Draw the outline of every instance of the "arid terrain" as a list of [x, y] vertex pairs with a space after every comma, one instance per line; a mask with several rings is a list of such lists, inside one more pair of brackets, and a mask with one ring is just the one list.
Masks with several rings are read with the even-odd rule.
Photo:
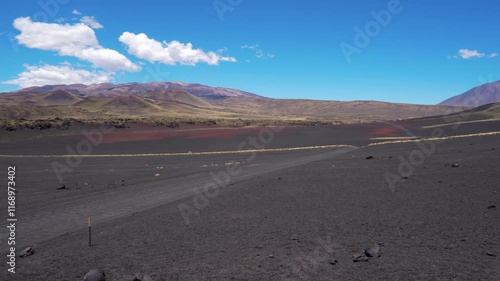
[[[17, 275], [9, 275], [6, 280], [81, 280], [87, 271], [93, 268], [103, 269], [108, 280], [132, 280], [136, 273], [145, 273], [155, 280], [500, 280], [500, 196], [498, 170], [500, 159], [500, 135], [499, 104], [494, 104], [452, 115], [390, 122], [311, 126], [232, 127], [184, 124], [176, 128], [133, 125], [128, 128], [110, 128], [87, 124], [73, 125], [62, 134], [58, 129], [26, 129], [1, 133], [0, 160], [3, 166], [15, 165], [17, 170], [18, 250], [31, 245], [35, 250], [34, 255], [17, 259]], [[365, 257], [363, 251], [374, 243], [380, 246], [379, 257]], [[92, 216], [92, 248], [88, 244], [87, 217]], [[7, 208], [6, 201], [1, 201], [0, 208]], [[0, 233], [2, 240], [6, 238], [6, 231]], [[90, 142], [90, 150], [82, 144]], [[94, 134], [82, 134], [83, 129]]]

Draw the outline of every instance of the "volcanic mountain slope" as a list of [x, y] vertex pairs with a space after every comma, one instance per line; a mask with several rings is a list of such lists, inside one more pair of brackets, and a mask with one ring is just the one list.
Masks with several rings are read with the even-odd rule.
[[460, 95], [452, 97], [440, 103], [439, 105], [456, 106], [472, 107], [476, 107], [487, 104], [500, 102], [500, 81], [489, 83], [474, 88]]
[[171, 89], [169, 90], [156, 90], [140, 94], [139, 96], [148, 100], [156, 104], [163, 105], [167, 105], [173, 103], [178, 103], [203, 108], [210, 108], [214, 107], [211, 104], [204, 100], [183, 90], [179, 89]]
[[51, 108], [50, 114], [43, 115], [43, 107], [52, 106], [59, 106], [62, 112], [68, 113], [68, 107], [84, 114], [87, 112], [91, 115], [101, 114], [104, 119], [110, 115], [141, 117], [152, 116], [164, 117], [254, 119], [261, 119], [326, 120], [336, 122], [349, 122], [402, 119], [453, 113], [460, 110], [460, 107], [401, 104], [372, 101], [356, 101], [350, 102], [307, 100], [303, 99], [276, 99], [268, 98], [240, 90], [178, 82], [153, 82], [144, 84], [136, 83], [120, 84], [116, 85], [109, 83], [86, 85], [79, 84], [71, 85], [50, 85], [23, 89], [18, 92], [0, 94], [0, 104], [15, 106], [24, 106], [29, 105], [37, 108], [32, 115], [22, 110], [25, 114], [12, 113], [6, 115], [11, 116], [27, 115], [31, 118], [52, 116], [57, 117], [72, 117], [70, 116], [53, 116], [55, 111]]
[[109, 97], [97, 95], [85, 97], [82, 101], [73, 105], [73, 107], [84, 109], [90, 112], [99, 112], [104, 111], [119, 114], [125, 117], [130, 116], [138, 117], [155, 116], [173, 117], [192, 116], [196, 116], [200, 114], [207, 114], [210, 116], [218, 113], [209, 103], [186, 92], [179, 90], [174, 89], [170, 90], [153, 91], [135, 95], [133, 94], [123, 94]]
[[463, 112], [454, 113], [449, 115], [450, 117], [457, 116], [468, 119], [469, 120], [476, 120], [499, 119], [500, 117], [500, 103], [492, 103], [490, 104], [482, 105], [478, 107], [463, 111]]
[[68, 92], [61, 90], [56, 90], [54, 91], [48, 92], [47, 94], [41, 101], [43, 105], [72, 105], [82, 100], [82, 98], [80, 98]]
[[69, 92], [62, 90], [49, 90], [51, 91], [36, 93], [30, 92], [26, 92], [16, 93], [18, 92], [2, 94], [0, 97], [1, 104], [18, 105], [33, 105], [40, 106], [63, 105], [72, 105], [77, 103], [83, 100], [83, 99]]
[[143, 112], [144, 110], [151, 111], [160, 111], [164, 109], [156, 105], [137, 96], [129, 94], [122, 94], [124, 95], [117, 96], [106, 102], [101, 106], [104, 108], [108, 108], [112, 110], [119, 111], [131, 111], [136, 112], [134, 111]]
[[436, 124], [435, 126], [453, 125], [465, 123], [490, 122], [500, 120], [500, 103], [492, 103], [473, 108], [458, 112], [446, 115], [415, 118], [407, 121], [423, 122], [426, 124]]

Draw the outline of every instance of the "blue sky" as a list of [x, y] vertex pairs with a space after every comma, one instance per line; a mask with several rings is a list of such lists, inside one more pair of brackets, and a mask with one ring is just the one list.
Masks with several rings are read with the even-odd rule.
[[196, 0], [142, 1], [23, 0], [4, 2], [0, 22], [0, 91], [9, 91], [32, 85], [75, 82], [89, 83], [109, 81], [115, 83], [165, 81], [180, 81], [235, 88], [274, 98], [301, 98], [331, 100], [374, 100], [426, 104], [434, 104], [484, 83], [499, 80], [500, 24], [497, 1], [366, 0], [352, 1], [326, 1]]

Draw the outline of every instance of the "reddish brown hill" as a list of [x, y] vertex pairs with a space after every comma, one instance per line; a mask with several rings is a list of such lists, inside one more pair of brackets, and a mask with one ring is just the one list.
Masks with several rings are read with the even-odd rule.
[[82, 98], [80, 98], [72, 94], [62, 90], [54, 90], [56, 91], [47, 92], [49, 93], [45, 94], [41, 101], [44, 105], [72, 105], [80, 101], [82, 101]]

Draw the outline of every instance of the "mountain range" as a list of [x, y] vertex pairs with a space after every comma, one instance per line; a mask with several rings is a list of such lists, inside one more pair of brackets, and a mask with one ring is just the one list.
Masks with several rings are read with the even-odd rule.
[[107, 83], [87, 85], [80, 84], [66, 85], [50, 85], [26, 88], [18, 91], [0, 94], [0, 119], [39, 119], [60, 117], [105, 119], [109, 117], [145, 118], [178, 118], [275, 119], [298, 120], [325, 120], [343, 122], [378, 121], [421, 117], [447, 114], [463, 110], [469, 100], [473, 98], [483, 104], [492, 101], [500, 101], [499, 90], [499, 82], [487, 84], [436, 105], [420, 105], [370, 101], [325, 101], [301, 99], [274, 99], [239, 90], [219, 87], [212, 87], [200, 84], [179, 82], [152, 82], [150, 83], [138, 83], [116, 84]]

